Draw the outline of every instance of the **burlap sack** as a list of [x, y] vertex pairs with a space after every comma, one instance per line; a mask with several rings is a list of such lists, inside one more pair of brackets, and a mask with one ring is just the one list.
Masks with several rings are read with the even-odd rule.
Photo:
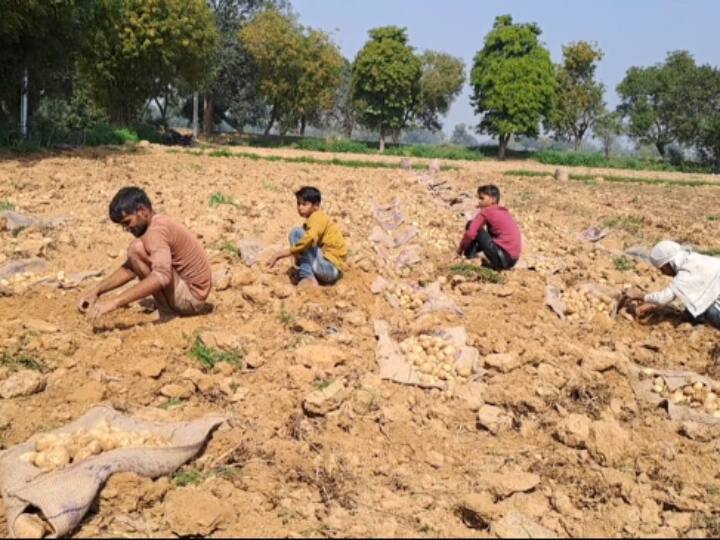
[[[427, 383], [422, 381], [419, 374], [412, 365], [407, 361], [398, 344], [390, 335], [390, 327], [387, 321], [378, 320], [374, 322], [374, 331], [378, 341], [376, 349], [376, 359], [378, 363], [381, 378], [404, 384], [414, 385], [426, 388], [434, 388], [447, 389], [447, 383], [440, 381], [436, 384]], [[464, 367], [466, 366], [474, 370], [478, 367], [479, 355], [477, 349], [467, 346], [467, 332], [462, 326], [435, 330], [434, 334], [443, 338], [456, 347], [458, 351], [453, 363], [456, 368]]]
[[12, 447], [0, 455], [0, 482], [10, 537], [15, 537], [14, 524], [19, 515], [31, 509], [40, 511], [53, 530], [51, 538], [62, 537], [72, 532], [81, 521], [101, 488], [110, 475], [120, 472], [131, 472], [152, 478], [171, 474], [197, 454], [203, 447], [211, 432], [225, 420], [220, 416], [212, 416], [190, 422], [162, 424], [137, 420], [123, 415], [109, 407], [101, 406], [92, 409], [75, 421], [51, 433], [75, 432], [82, 428], [88, 430], [103, 420], [125, 431], [147, 431], [171, 442], [171, 446], [152, 448], [128, 448], [112, 450], [87, 459], [59, 470], [44, 472], [33, 465], [25, 463], [19, 459], [21, 455], [34, 450], [38, 434], [22, 444]]
[[720, 426], [720, 418], [716, 418], [700, 409], [694, 409], [685, 405], [674, 404], [669, 400], [657, 394], [652, 391], [654, 377], [661, 377], [671, 391], [699, 382], [712, 387], [718, 384], [714, 380], [708, 377], [691, 372], [657, 369], [653, 369], [653, 375], [645, 379], [641, 378], [642, 367], [634, 364], [630, 366], [631, 384], [637, 397], [649, 403], [666, 409], [670, 418], [679, 421], [690, 421], [713, 426]]

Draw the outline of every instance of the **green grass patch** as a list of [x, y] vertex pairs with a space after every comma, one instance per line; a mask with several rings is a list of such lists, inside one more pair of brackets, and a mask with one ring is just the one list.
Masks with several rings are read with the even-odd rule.
[[212, 207], [216, 207], [220, 205], [228, 205], [233, 206], [236, 208], [240, 208], [240, 205], [233, 199], [219, 192], [215, 192], [210, 195], [209, 201], [209, 205]]
[[11, 211], [15, 210], [15, 206], [11, 202], [4, 200], [0, 202], [0, 211]]
[[620, 229], [630, 232], [636, 232], [644, 223], [644, 219], [641, 217], [629, 216], [631, 217], [611, 217], [604, 220], [603, 225], [606, 227]]
[[493, 283], [500, 284], [505, 282], [505, 278], [498, 272], [489, 268], [467, 263], [462, 263], [450, 266], [449, 271], [451, 275], [459, 275], [464, 277], [469, 280], [487, 283]]
[[318, 391], [322, 391], [329, 387], [333, 382], [335, 380], [331, 379], [322, 379], [315, 382], [314, 386]]
[[[328, 159], [319, 159], [309, 156], [290, 157], [282, 156], [267, 156], [256, 154], [249, 152], [233, 152], [223, 149], [221, 150], [216, 150], [206, 153], [202, 152], [177, 150], [178, 153], [188, 153], [194, 155], [201, 156], [235, 158], [250, 159], [256, 161], [262, 161], [296, 163], [318, 165], [331, 165], [352, 168], [369, 168], [392, 169], [399, 169], [401, 163], [360, 160], [349, 160], [336, 158]], [[416, 170], [426, 170], [427, 166], [423, 164], [413, 164], [412, 168]], [[446, 166], [442, 166], [441, 170], [446, 171], [453, 170], [457, 170], [457, 167]]]
[[710, 215], [706, 216], [706, 218], [707, 221], [712, 222], [720, 221], [720, 216], [714, 215]]
[[[630, 176], [612, 175], [595, 175], [591, 174], [569, 173], [569, 180], [587, 183], [596, 183], [601, 176], [605, 182], [618, 183], [623, 183], [647, 185], [654, 185], [684, 187], [696, 187], [709, 186], [720, 187], [720, 182], [696, 179], [678, 180], [663, 178], [642, 178]], [[539, 171], [525, 170], [509, 170], [504, 173], [505, 176], [526, 177], [553, 177], [552, 173]]]
[[509, 170], [504, 173], [505, 176], [533, 177], [551, 177], [553, 176], [551, 172], [540, 171], [526, 170]]
[[0, 353], [0, 366], [4, 367], [12, 371], [24, 369], [36, 371], [44, 371], [44, 363], [29, 356], [23, 355], [15, 355], [5, 352]]
[[196, 359], [202, 366], [208, 370], [213, 369], [215, 365], [221, 362], [226, 362], [235, 365], [240, 365], [246, 353], [243, 349], [237, 349], [229, 351], [220, 350], [209, 346], [205, 344], [200, 335], [196, 335], [187, 354], [192, 358]]
[[598, 153], [578, 152], [545, 150], [535, 153], [532, 157], [540, 163], [556, 165], [637, 170], [688, 172], [712, 172], [711, 168], [695, 163], [687, 163], [677, 166], [659, 159], [653, 159], [633, 157], [613, 157], [608, 159], [603, 155]]
[[292, 313], [282, 310], [278, 317], [279, 322], [285, 327], [289, 326], [295, 322], [296, 318]]
[[188, 469], [186, 470], [178, 471], [172, 475], [171, 480], [178, 487], [182, 487], [201, 484], [206, 478], [205, 474], [200, 471], [192, 469]]
[[169, 398], [169, 399], [160, 405], [159, 404], [159, 408], [166, 410], [177, 407], [181, 405], [186, 401], [180, 398]]
[[227, 239], [223, 239], [220, 243], [218, 247], [219, 249], [228, 253], [233, 256], [239, 256], [239, 251], [237, 245]]
[[720, 248], [714, 247], [708, 247], [706, 248], [698, 249], [698, 251], [697, 252], [705, 255], [712, 256], [720, 256]]
[[628, 271], [634, 269], [635, 265], [633, 260], [623, 255], [614, 258], [614, 266], [616, 270], [623, 272]]

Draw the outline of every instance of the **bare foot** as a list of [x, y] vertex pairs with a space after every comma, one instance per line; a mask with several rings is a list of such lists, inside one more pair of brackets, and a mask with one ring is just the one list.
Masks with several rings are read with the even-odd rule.
[[297, 286], [299, 290], [310, 289], [320, 286], [317, 281], [314, 277], [307, 277], [309, 278], [304, 278], [300, 280]]

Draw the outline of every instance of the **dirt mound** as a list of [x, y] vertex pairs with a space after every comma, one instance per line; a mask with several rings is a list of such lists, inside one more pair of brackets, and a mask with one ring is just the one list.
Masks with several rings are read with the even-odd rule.
[[[169, 478], [154, 481], [124, 474], [111, 478], [76, 535], [339, 536], [717, 536], [720, 531], [720, 469], [716, 431], [672, 419], [667, 409], [637, 397], [629, 365], [717, 376], [717, 331], [681, 322], [679, 312], [665, 311], [644, 327], [623, 316], [611, 317], [608, 300], [586, 294], [588, 284], [615, 291], [629, 285], [658, 290], [666, 282], [654, 269], [623, 251], [666, 237], [705, 246], [720, 234], [720, 222], [705, 218], [720, 201], [720, 188], [565, 182], [541, 178], [510, 179], [502, 173], [518, 164], [458, 163], [458, 170], [435, 172], [341, 167], [193, 155], [152, 146], [127, 152], [101, 150], [0, 162], [0, 200], [12, 203], [16, 212], [56, 226], [0, 230], [0, 268], [21, 260], [43, 260], [6, 277], [0, 288], [0, 443], [6, 448], [69, 422], [103, 400], [131, 416], [141, 411], [152, 421], [182, 421], [218, 412], [231, 420], [216, 432], [202, 455]], [[200, 236], [224, 285], [210, 296], [216, 309], [206, 316], [163, 321], [136, 304], [92, 325], [74, 308], [80, 290], [121, 263], [130, 238], [107, 218], [107, 201], [124, 185], [143, 185], [156, 208], [182, 221]], [[247, 267], [247, 238], [264, 247], [284, 245], [290, 228], [299, 224], [292, 190], [309, 183], [322, 189], [324, 207], [345, 233], [350, 248], [349, 269], [338, 285], [311, 291], [291, 289], [284, 265], [267, 274], [259, 263]], [[495, 282], [455, 275], [451, 255], [465, 224], [468, 193], [474, 193], [477, 181], [497, 183], [523, 230], [525, 246], [520, 265]], [[458, 384], [425, 388], [380, 379], [374, 321], [386, 321], [389, 339], [400, 345], [445, 328], [463, 327], [477, 357], [467, 375], [446, 371]], [[428, 287], [435, 283], [453, 309], [426, 310]], [[546, 287], [553, 287], [568, 309], [561, 318], [544, 304]], [[430, 343], [421, 354], [450, 357], [452, 352]], [[581, 239], [589, 227], [603, 228], [603, 238]]]

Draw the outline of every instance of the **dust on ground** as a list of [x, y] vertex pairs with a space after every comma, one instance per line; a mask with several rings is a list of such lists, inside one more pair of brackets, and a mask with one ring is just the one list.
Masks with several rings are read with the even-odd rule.
[[[524, 259], [535, 263], [509, 272], [505, 284], [446, 286], [446, 292], [462, 311], [424, 314], [393, 307], [370, 287], [378, 276], [423, 285], [445, 275], [465, 220], [457, 211], [432, 201], [417, 172], [200, 156], [151, 147], [134, 150], [99, 150], [0, 162], [0, 201], [12, 202], [17, 212], [42, 218], [65, 218], [62, 225], [0, 233], [0, 265], [23, 257], [44, 257], [47, 269], [0, 289], [0, 380], [19, 368], [42, 372], [46, 388], [29, 396], [0, 399], [0, 442], [7, 448], [41, 431], [61, 426], [102, 401], [124, 412], [150, 411], [155, 419], [186, 420], [211, 412], [226, 414], [231, 421], [216, 433], [203, 454], [172, 477], [153, 480], [118, 474], [108, 482], [76, 537], [197, 535], [216, 536], [511, 536], [521, 534], [572, 536], [717, 536], [720, 531], [720, 470], [717, 433], [698, 437], [634, 395], [627, 364], [714, 374], [718, 331], [685, 323], [671, 312], [643, 326], [621, 315], [615, 319], [599, 308], [561, 319], [543, 303], [548, 283], [566, 294], [587, 281], [615, 289], [630, 285], [659, 290], [666, 280], [643, 262], [623, 255], [625, 249], [667, 238], [706, 247], [718, 239], [720, 188], [569, 182], [504, 176], [509, 168], [549, 169], [523, 163], [458, 162], [458, 169], [437, 173], [455, 193], [473, 195], [479, 183], [496, 183], [524, 231]], [[228, 275], [210, 297], [216, 309], [207, 316], [160, 321], [137, 305], [121, 310], [94, 327], [76, 310], [75, 301], [95, 277], [72, 289], [30, 282], [37, 278], [112, 269], [121, 263], [130, 238], [107, 218], [107, 204], [116, 191], [126, 184], [145, 187], [156, 209], [177, 218], [202, 237], [215, 269]], [[274, 272], [245, 267], [233, 249], [240, 239], [257, 239], [265, 246], [285, 246], [289, 229], [299, 223], [292, 191], [307, 183], [321, 188], [325, 210], [339, 223], [350, 245], [350, 268], [339, 285], [310, 292], [291, 289], [283, 264]], [[490, 358], [473, 381], [449, 393], [379, 380], [373, 321], [386, 320], [399, 339], [448, 326], [464, 326], [481, 359]], [[373, 205], [395, 200], [403, 207], [407, 222], [420, 230], [421, 261], [397, 273], [382, 265], [367, 237], [374, 225]], [[202, 366], [189, 352], [199, 335], [205, 344], [235, 351], [234, 361]], [[611, 234], [593, 245], [578, 237], [589, 226], [609, 227]], [[307, 400], [330, 389], [333, 396], [310, 409]], [[213, 192], [234, 204], [208, 205]], [[597, 355], [612, 354], [618, 363], [595, 362]], [[261, 151], [265, 154], [291, 155], [292, 151]]]

